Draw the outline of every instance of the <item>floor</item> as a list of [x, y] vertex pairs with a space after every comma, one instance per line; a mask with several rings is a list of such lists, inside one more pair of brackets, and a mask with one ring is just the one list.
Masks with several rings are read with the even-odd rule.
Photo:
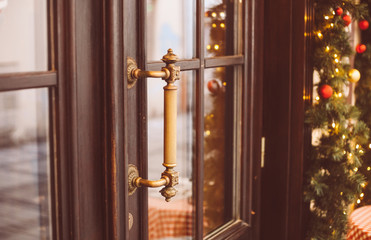
[[39, 144], [36, 141], [23, 144], [15, 144], [11, 146], [0, 148], [0, 240], [24, 240], [49, 239], [49, 201], [48, 166], [47, 146], [45, 142]]

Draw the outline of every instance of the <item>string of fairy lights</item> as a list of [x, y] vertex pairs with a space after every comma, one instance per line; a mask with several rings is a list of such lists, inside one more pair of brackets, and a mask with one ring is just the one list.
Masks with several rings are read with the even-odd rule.
[[[225, 22], [226, 14], [224, 10], [218, 11], [214, 10], [216, 11], [206, 11], [204, 16], [211, 19], [211, 25], [210, 23], [211, 31], [220, 30], [225, 34], [226, 25]], [[221, 46], [223, 43], [223, 39], [219, 39], [218, 42], [210, 44], [207, 45], [206, 48], [208, 51], [213, 51], [213, 50], [217, 51], [221, 50]]]
[[343, 239], [347, 229], [348, 215], [356, 205], [361, 203], [366, 196], [365, 188], [368, 184], [364, 175], [364, 170], [370, 172], [371, 165], [362, 163], [364, 154], [371, 146], [368, 140], [368, 129], [365, 123], [359, 119], [360, 113], [356, 107], [349, 104], [349, 92], [352, 88], [346, 87], [351, 83], [357, 83], [361, 77], [360, 71], [352, 67], [351, 58], [354, 52], [361, 53], [366, 51], [366, 46], [360, 43], [353, 47], [350, 42], [352, 30], [357, 24], [350, 24], [358, 19], [358, 25], [361, 30], [368, 28], [366, 5], [357, 3], [351, 0], [322, 0], [315, 3], [315, 25], [312, 34], [314, 42], [313, 57], [314, 76], [319, 76], [315, 79], [318, 96], [314, 95], [314, 101], [307, 111], [306, 121], [313, 130], [312, 146], [308, 158], [310, 163], [306, 177], [305, 200], [310, 203], [310, 213], [308, 231], [308, 239], [329, 239], [333, 240]]
[[[335, 27], [334, 20], [335, 17], [340, 16], [343, 20], [345, 28], [349, 26], [352, 20], [349, 13], [345, 13], [341, 7], [337, 7], [337, 8], [331, 11], [332, 14], [324, 15], [323, 17], [326, 22], [324, 26], [324, 30]], [[334, 66], [334, 72], [330, 77], [334, 78], [338, 75], [345, 75], [345, 70], [342, 66], [343, 61], [337, 49], [330, 45], [326, 45], [323, 49], [332, 59]], [[327, 99], [333, 96], [336, 98], [340, 98], [344, 97], [343, 91], [334, 92], [331, 86], [327, 84], [324, 84], [320, 86], [319, 92], [320, 96], [316, 96], [315, 99], [318, 103], [322, 98]], [[360, 80], [361, 76], [360, 72], [356, 69], [353, 68], [348, 71], [347, 75], [349, 82], [356, 83]], [[360, 21], [358, 25], [361, 30], [365, 30], [369, 28], [369, 24], [367, 20], [364, 19]], [[357, 53], [361, 54], [366, 51], [366, 46], [362, 43], [357, 44], [355, 49]], [[365, 151], [362, 149], [364, 149], [360, 144], [356, 144], [355, 147], [359, 154], [363, 155]], [[321, 40], [324, 38], [323, 32], [320, 30], [318, 30], [313, 33]], [[338, 123], [332, 122], [331, 127], [333, 128], [328, 130], [331, 133], [336, 131], [338, 127]], [[365, 196], [363, 190], [356, 201], [357, 205], [361, 203]], [[350, 152], [344, 150], [343, 153], [348, 155], [348, 158], [351, 159], [354, 155]], [[371, 166], [366, 165], [364, 167], [366, 171], [371, 173]], [[368, 183], [366, 182], [361, 184], [362, 188], [366, 187]], [[353, 172], [358, 172], [359, 169], [356, 166], [353, 170]], [[342, 134], [342, 139], [346, 141], [346, 136]], [[367, 146], [371, 151], [371, 143]], [[343, 192], [340, 192], [340, 195], [343, 195]]]

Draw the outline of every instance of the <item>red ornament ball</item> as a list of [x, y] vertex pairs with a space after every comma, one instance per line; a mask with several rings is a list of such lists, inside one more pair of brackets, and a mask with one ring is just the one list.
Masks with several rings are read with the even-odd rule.
[[362, 20], [359, 22], [359, 26], [361, 30], [364, 30], [368, 29], [369, 25], [369, 22], [366, 20]]
[[319, 90], [319, 92], [320, 96], [324, 99], [327, 99], [331, 97], [333, 93], [333, 90], [331, 86], [326, 84], [325, 84], [321, 86]]
[[366, 45], [362, 44], [357, 44], [356, 48], [356, 52], [361, 54], [361, 53], [365, 52], [367, 48], [366, 49]]
[[346, 27], [347, 26], [351, 23], [351, 17], [348, 15], [344, 15], [342, 18]]
[[341, 16], [343, 13], [343, 9], [341, 7], [337, 7], [335, 10], [336, 15]]
[[215, 80], [212, 80], [208, 81], [207, 86], [208, 90], [212, 93], [214, 94], [218, 93], [220, 89], [220, 85], [218, 81], [214, 79]]

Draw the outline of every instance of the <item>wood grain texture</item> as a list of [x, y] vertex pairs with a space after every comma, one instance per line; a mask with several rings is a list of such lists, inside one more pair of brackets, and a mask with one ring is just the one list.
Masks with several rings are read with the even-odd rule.
[[192, 165], [195, 182], [193, 185], [193, 192], [195, 200], [195, 224], [194, 235], [195, 239], [202, 239], [204, 235], [203, 229], [204, 209], [203, 203], [204, 195], [203, 187], [204, 183], [204, 109], [203, 107], [204, 103], [204, 75], [205, 71], [204, 67], [205, 51], [204, 22], [205, 4], [205, 0], [200, 0], [196, 2], [196, 57], [200, 60], [199, 64], [199, 68], [196, 74], [196, 88], [195, 90], [196, 98], [195, 127], [196, 132], [195, 147], [195, 158]]
[[104, 93], [103, 42], [103, 10], [102, 3], [91, 1], [79, 1], [69, 0], [67, 1], [56, 1], [56, 12], [58, 37], [56, 69], [58, 73], [58, 85], [56, 95], [57, 139], [58, 205], [59, 211], [60, 239], [105, 239], [106, 235], [105, 180], [105, 156], [104, 145], [105, 141], [104, 114]]
[[[175, 64], [178, 66], [180, 66], [181, 70], [184, 71], [189, 70], [193, 70], [198, 69], [200, 64], [200, 60], [198, 59], [186, 59], [184, 60], [180, 60]], [[151, 63], [147, 63], [147, 70], [150, 71], [157, 71], [161, 70], [161, 68], [165, 66], [165, 63], [161, 62], [149, 62]]]
[[233, 56], [225, 56], [221, 57], [209, 58], [205, 59], [205, 67], [208, 68], [223, 66], [240, 65], [244, 64], [244, 57], [241, 55], [235, 55]]
[[54, 104], [56, 121], [55, 122], [56, 136], [54, 157], [57, 159], [54, 171], [57, 176], [55, 186], [57, 195], [56, 198], [56, 212], [58, 232], [59, 234], [58, 239], [66, 240], [75, 239], [78, 234], [79, 228], [78, 215], [75, 214], [74, 205], [75, 200], [74, 189], [74, 180], [76, 177], [76, 160], [77, 156], [76, 151], [77, 141], [76, 132], [76, 119], [74, 114], [76, 110], [76, 89], [75, 84], [76, 80], [75, 71], [75, 44], [74, 17], [75, 9], [73, 0], [63, 1], [54, 0], [55, 9], [53, 9], [56, 25], [54, 29], [57, 44], [56, 51], [56, 65], [59, 82], [55, 92], [55, 102]]
[[22, 73], [4, 74], [0, 74], [0, 91], [10, 91], [24, 89], [34, 88], [49, 87], [53, 87], [57, 85], [57, 72], [33, 72], [31, 73]]
[[[262, 171], [261, 222], [261, 239], [302, 239], [301, 223], [302, 217], [302, 198], [304, 135], [304, 115], [305, 107], [303, 98], [306, 82], [311, 80], [306, 73], [307, 69], [307, 57], [306, 42], [309, 41], [305, 38], [306, 24], [305, 19], [307, 4], [306, 0], [295, 1], [291, 0], [265, 1], [264, 24], [264, 104], [263, 131], [266, 138], [266, 155], [265, 166]], [[276, 11], [279, 7], [283, 11]], [[270, 231], [264, 231], [269, 227]]]
[[114, 0], [108, 0], [104, 2], [105, 9], [104, 30], [105, 41], [104, 48], [104, 55], [105, 61], [104, 65], [105, 73], [105, 80], [104, 89], [105, 95], [104, 100], [105, 104], [105, 115], [106, 117], [104, 126], [106, 129], [105, 137], [106, 171], [106, 196], [107, 220], [106, 222], [107, 226], [106, 239], [110, 239], [114, 240], [121, 239], [128, 239], [129, 230], [127, 227], [128, 212], [127, 175], [127, 159], [125, 155], [126, 150], [125, 141], [126, 109], [125, 103], [126, 96], [125, 91], [126, 87], [123, 74], [124, 70], [123, 45], [123, 5], [122, 1]]

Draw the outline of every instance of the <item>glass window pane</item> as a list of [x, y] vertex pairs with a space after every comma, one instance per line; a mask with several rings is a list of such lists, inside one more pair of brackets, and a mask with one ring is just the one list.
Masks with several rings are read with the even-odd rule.
[[4, 240], [11, 239], [33, 240], [38, 239], [51, 239], [51, 224], [49, 168], [50, 161], [49, 144], [48, 136], [49, 132], [48, 119], [48, 89], [33, 89], [0, 93], [0, 210], [0, 238]]
[[[178, 89], [177, 137], [177, 167], [174, 169], [180, 173], [179, 181], [179, 185], [175, 186], [178, 191], [176, 196], [170, 202], [166, 202], [159, 192], [160, 189], [149, 188], [149, 211], [148, 215], [149, 227], [149, 239], [165, 240], [166, 239], [175, 239], [180, 240], [191, 239], [193, 234], [193, 210], [194, 212], [192, 189], [192, 180], [193, 142], [193, 122], [192, 117], [194, 102], [193, 103], [194, 72], [181, 72], [180, 80], [176, 82]], [[161, 173], [166, 169], [162, 166], [163, 160], [163, 127], [164, 121], [163, 96], [165, 81], [158, 79], [148, 79], [148, 159], [149, 179], [153, 180], [161, 178]]]
[[44, 71], [48, 69], [48, 60], [47, 29], [47, 0], [0, 0], [0, 73], [2, 73], [36, 71]]
[[237, 54], [242, 52], [242, 1], [218, 0], [205, 0], [205, 25], [204, 29], [205, 33], [205, 56], [208, 57], [231, 55]]
[[204, 194], [204, 234], [206, 235], [233, 219], [237, 218], [236, 214], [238, 207], [238, 198], [236, 188], [236, 180], [239, 176], [237, 164], [237, 154], [239, 143], [236, 136], [237, 130], [237, 110], [236, 99], [238, 99], [238, 95], [235, 78], [235, 71], [234, 67], [217, 67], [219, 68], [205, 69], [205, 76], [204, 105], [205, 116], [204, 121], [205, 125], [204, 130]]
[[160, 61], [163, 55], [165, 55], [168, 49], [172, 48], [175, 54], [177, 54], [180, 59], [189, 59], [194, 57], [195, 53], [195, 0], [147, 0], [147, 24], [146, 22], [147, 30], [147, 61]]

